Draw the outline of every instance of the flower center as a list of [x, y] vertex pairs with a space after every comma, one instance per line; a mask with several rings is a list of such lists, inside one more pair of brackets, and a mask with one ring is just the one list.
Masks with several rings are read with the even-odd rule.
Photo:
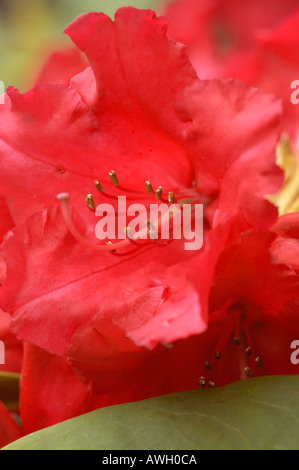
[[[165, 191], [160, 185], [156, 190], [149, 181], [145, 181], [145, 190], [122, 186], [115, 171], [109, 172], [110, 183], [123, 195], [125, 195], [125, 199], [134, 202], [139, 201], [143, 201], [145, 209], [145, 215], [143, 221], [143, 228], [138, 225], [139, 230], [132, 233], [132, 228], [128, 226], [123, 227], [123, 231], [122, 236], [117, 236], [113, 243], [110, 238], [106, 243], [94, 243], [82, 236], [78, 231], [73, 223], [68, 204], [69, 198], [69, 194], [65, 193], [59, 194], [57, 197], [61, 204], [64, 218], [70, 231], [77, 240], [90, 248], [99, 251], [107, 251], [113, 254], [129, 254], [127, 253], [118, 253], [122, 248], [138, 248], [155, 243], [156, 246], [167, 246], [175, 240], [179, 239], [178, 233], [181, 233], [188, 209], [188, 218], [190, 229], [194, 222], [196, 211], [199, 205], [203, 206], [209, 203], [208, 198], [202, 197], [196, 191], [193, 184], [191, 188], [185, 189], [169, 190]], [[116, 190], [110, 192], [105, 190], [104, 185], [98, 180], [94, 180], [94, 186], [103, 199], [110, 200], [115, 207], [121, 196], [114, 194]], [[89, 209], [97, 215], [97, 206], [93, 194], [86, 195], [86, 204]], [[159, 207], [159, 216], [155, 217], [155, 221], [151, 218], [152, 212], [148, 210], [154, 205]], [[116, 219], [116, 225], [120, 225], [118, 220], [125, 215], [117, 209], [115, 213], [114, 206], [112, 212]], [[167, 228], [167, 237], [162, 236]], [[163, 205], [164, 213], [160, 210]]]
[[220, 336], [214, 347], [212, 355], [206, 360], [203, 366], [204, 371], [197, 384], [202, 388], [214, 388], [218, 383], [222, 384], [227, 382], [226, 377], [228, 374], [231, 380], [235, 380], [244, 379], [260, 375], [263, 366], [261, 358], [252, 335], [250, 322], [244, 308], [238, 304], [234, 303], [229, 309], [224, 326], [220, 332]]

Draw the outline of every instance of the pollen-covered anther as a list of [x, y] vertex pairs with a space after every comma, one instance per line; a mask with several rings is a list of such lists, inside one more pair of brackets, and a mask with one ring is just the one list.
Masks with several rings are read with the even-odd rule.
[[215, 352], [215, 359], [220, 360], [221, 358], [222, 357], [220, 352]]
[[203, 388], [205, 387], [206, 383], [206, 378], [204, 377], [200, 377], [198, 381], [198, 385]]
[[258, 364], [256, 365], [260, 367], [262, 364], [261, 358], [258, 356], [255, 358], [255, 363]]
[[[106, 244], [106, 246], [112, 246], [113, 245], [111, 241], [107, 241]], [[114, 250], [111, 250], [112, 253], [117, 251], [113, 249]]]
[[211, 381], [209, 381], [208, 384], [210, 388], [215, 388], [216, 387], [215, 382]]
[[235, 337], [234, 336], [233, 341], [236, 346], [239, 346], [240, 344], [240, 338], [239, 337]]
[[86, 197], [86, 203], [89, 209], [94, 212], [96, 208], [94, 200], [92, 194], [88, 194]]
[[250, 367], [245, 367], [244, 371], [247, 376], [247, 377], [251, 377], [253, 376], [253, 372], [251, 368], [250, 370]]
[[209, 361], [205, 361], [205, 369], [209, 371], [212, 370], [212, 367]]
[[148, 194], [152, 194], [154, 192], [153, 189], [153, 188], [150, 182], [148, 181], [146, 181], [145, 184], [146, 190]]
[[247, 347], [245, 351], [246, 355], [249, 356], [251, 355], [252, 351], [251, 347]]
[[119, 185], [119, 181], [117, 176], [115, 172], [115, 170], [114, 172], [113, 170], [109, 172], [109, 176], [111, 181], [114, 186], [118, 186]]
[[99, 192], [103, 192], [104, 190], [103, 186], [102, 185], [99, 180], [95, 180], [94, 183], [94, 184], [96, 188]]
[[160, 186], [155, 192], [155, 196], [158, 201], [161, 200], [162, 196], [162, 187]]
[[148, 234], [151, 240], [156, 240], [158, 239], [158, 235], [156, 229], [156, 228], [149, 218], [146, 222], [146, 223], [148, 230]]
[[168, 200], [169, 204], [174, 204], [175, 202], [175, 197], [173, 192], [172, 191], [168, 193]]

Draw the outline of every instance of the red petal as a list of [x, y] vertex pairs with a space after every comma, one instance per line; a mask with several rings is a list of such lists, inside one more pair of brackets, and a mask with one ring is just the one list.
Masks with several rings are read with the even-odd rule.
[[228, 245], [221, 256], [218, 263], [214, 285], [211, 295], [211, 310], [217, 310], [231, 298], [240, 299], [240, 301], [250, 302], [262, 309], [263, 313], [270, 316], [277, 317], [280, 312], [289, 301], [297, 297], [299, 286], [299, 278], [290, 267], [284, 264], [270, 252], [271, 244], [275, 238], [274, 234], [267, 231], [257, 230], [242, 234], [239, 242], [230, 246]]
[[25, 434], [30, 433], [41, 429], [75, 417], [81, 414], [87, 413], [103, 406], [114, 404], [112, 400], [104, 396], [98, 396], [90, 394], [75, 374], [65, 358], [58, 357], [27, 343], [24, 349], [24, 364], [22, 376], [22, 382], [20, 402], [21, 416]]
[[52, 53], [43, 67], [38, 77], [37, 82], [57, 83], [61, 83], [69, 85], [71, 78], [84, 70], [88, 65], [80, 53], [77, 48], [72, 48], [67, 50], [54, 52]]
[[[273, 193], [281, 187], [283, 180], [283, 174], [276, 164], [275, 149], [280, 133], [281, 105], [277, 99], [256, 89], [248, 88], [243, 82], [229, 79], [214, 80], [197, 82], [183, 92], [181, 96], [177, 101], [177, 107], [184, 119], [192, 123], [186, 127], [186, 144], [196, 167], [197, 187], [198, 193], [209, 194], [220, 192], [220, 200], [218, 208], [231, 213], [237, 213], [241, 220], [248, 226], [262, 225], [268, 227], [276, 221], [277, 211], [263, 198], [268, 194]], [[211, 138], [211, 134], [217, 136], [217, 138]]]
[[274, 241], [271, 247], [271, 251], [283, 262], [291, 266], [299, 275], [299, 216], [298, 211], [294, 213], [288, 214], [280, 217], [275, 225], [272, 229], [278, 236]]
[[[131, 7], [119, 9], [116, 14], [114, 24], [110, 18], [102, 14], [93, 13], [81, 16], [66, 28], [66, 32], [78, 46], [86, 54], [95, 74], [99, 91], [105, 91], [101, 103], [101, 120], [102, 112], [110, 108], [110, 113], [117, 106], [121, 105], [129, 111], [135, 113], [142, 108], [146, 113], [148, 118], [172, 134], [179, 133], [182, 127], [175, 114], [173, 107], [173, 103], [177, 94], [188, 85], [196, 80], [196, 74], [188, 60], [184, 45], [171, 41], [167, 36], [167, 22], [162, 18], [156, 18], [155, 12], [138, 10]], [[105, 67], [101, 66], [105, 60]], [[139, 64], [143, 64], [142, 71]]]
[[198, 345], [200, 344], [198, 336], [177, 342], [171, 347], [159, 346], [152, 351], [137, 346], [127, 338], [123, 331], [111, 322], [104, 319], [96, 318], [92, 326], [84, 325], [78, 329], [73, 337], [68, 353], [69, 360], [81, 379], [92, 392], [106, 394], [120, 402], [134, 401], [168, 393], [196, 388], [199, 367], [198, 358]]

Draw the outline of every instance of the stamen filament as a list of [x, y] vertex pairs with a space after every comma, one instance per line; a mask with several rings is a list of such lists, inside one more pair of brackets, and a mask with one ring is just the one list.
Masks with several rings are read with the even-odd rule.
[[77, 241], [83, 244], [87, 247], [94, 250], [104, 252], [109, 252], [114, 251], [117, 249], [123, 248], [129, 246], [130, 241], [126, 239], [122, 241], [112, 244], [100, 245], [93, 243], [81, 235], [76, 228], [72, 220], [69, 208], [68, 202], [69, 198], [69, 194], [65, 193], [57, 195], [57, 198], [61, 204], [62, 212], [64, 218], [67, 226], [69, 230], [74, 237]]

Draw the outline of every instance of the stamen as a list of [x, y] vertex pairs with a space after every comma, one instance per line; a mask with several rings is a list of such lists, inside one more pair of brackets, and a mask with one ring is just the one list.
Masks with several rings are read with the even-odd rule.
[[174, 204], [175, 202], [175, 197], [173, 192], [172, 191], [168, 193], [168, 200], [169, 204]]
[[206, 360], [204, 364], [206, 371], [212, 371], [207, 377], [205, 384], [211, 388], [215, 387], [214, 379], [219, 382], [222, 381], [226, 370], [231, 368], [230, 363], [226, 362], [226, 350], [229, 354], [233, 353], [232, 342], [237, 346], [242, 345], [242, 349], [236, 352], [234, 360], [237, 364], [239, 371], [239, 378], [244, 379], [260, 375], [258, 368], [263, 366], [261, 358], [258, 354], [258, 350], [255, 342], [251, 336], [251, 325], [247, 316], [247, 312], [243, 306], [235, 303], [228, 308], [228, 315], [219, 335], [217, 343], [214, 348], [210, 360]]
[[155, 192], [155, 196], [158, 201], [161, 200], [162, 194], [162, 187], [159, 187]]
[[101, 183], [97, 180], [95, 180], [94, 183], [96, 188], [99, 192], [103, 192], [104, 190], [104, 189]]
[[109, 176], [111, 181], [113, 184], [113, 185], [117, 186], [119, 185], [119, 181], [117, 176], [115, 172], [116, 171], [111, 170], [113, 171], [109, 172]]
[[150, 194], [152, 194], [154, 192], [151, 184], [149, 181], [146, 181], [145, 184], [147, 193]]
[[198, 381], [198, 385], [203, 388], [205, 387], [206, 383], [206, 379], [204, 377], [200, 377], [200, 379]]
[[256, 363], [259, 368], [262, 364], [262, 363], [261, 359], [258, 355], [255, 360]]
[[[125, 187], [120, 185], [119, 182], [118, 178], [115, 172], [111, 171], [109, 174], [110, 179], [113, 184], [113, 185], [117, 187], [119, 191], [126, 193], [126, 195], [127, 199], [131, 200], [135, 200], [137, 198], [134, 196], [130, 196], [132, 195], [136, 195], [143, 199], [147, 200], [149, 196], [149, 195], [145, 193], [140, 190], [133, 188]], [[110, 199], [117, 200], [119, 200], [117, 196], [106, 193], [103, 186], [100, 182], [99, 180], [95, 180], [94, 183], [97, 190], [102, 193], [103, 196]], [[150, 190], [146, 191], [149, 193]]]
[[123, 248], [128, 246], [129, 242], [127, 239], [114, 244], [110, 243], [103, 245], [99, 245], [91, 242], [87, 239], [82, 236], [75, 227], [73, 223], [69, 209], [68, 201], [69, 199], [69, 193], [60, 193], [57, 197], [61, 205], [63, 217], [64, 217], [66, 224], [69, 230], [74, 237], [77, 241], [83, 244], [87, 247], [96, 251], [107, 252], [115, 251], [117, 249]]
[[[112, 242], [111, 241], [107, 241], [106, 244], [108, 246], [112, 246]], [[112, 252], [116, 252], [116, 250], [114, 249], [112, 250], [110, 251]]]
[[146, 222], [147, 227], [148, 229], [148, 233], [150, 237], [150, 239], [155, 241], [156, 240], [158, 239], [158, 235], [156, 229], [156, 228], [149, 218]]
[[95, 208], [96, 208], [94, 200], [92, 194], [88, 194], [86, 197], [86, 203], [88, 207], [91, 211], [95, 212]]
[[[224, 353], [226, 349], [226, 347], [231, 337], [232, 327], [231, 319], [229, 318], [225, 326], [221, 336], [219, 338], [214, 350], [215, 351], [213, 355], [217, 362], [222, 358], [222, 353]], [[212, 358], [211, 361], [207, 361], [205, 362], [205, 366], [206, 370], [211, 370], [212, 366], [210, 362], [214, 362]], [[217, 366], [218, 368], [218, 363]]]

